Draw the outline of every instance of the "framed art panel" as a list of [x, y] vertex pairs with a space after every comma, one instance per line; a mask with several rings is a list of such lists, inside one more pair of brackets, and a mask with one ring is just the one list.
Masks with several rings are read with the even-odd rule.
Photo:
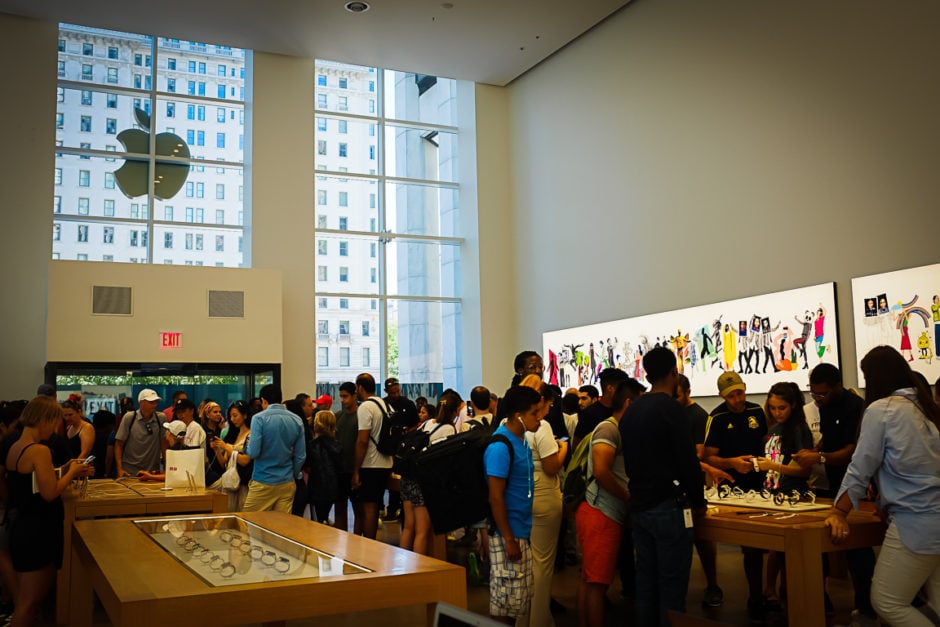
[[[911, 367], [925, 375], [931, 384], [940, 376], [940, 363], [936, 362], [940, 350], [940, 263], [926, 266], [862, 277], [852, 279], [852, 295], [856, 350], [859, 362], [874, 346], [887, 345], [896, 348], [909, 360]], [[863, 373], [858, 368], [859, 385], [864, 385]]]
[[698, 396], [717, 396], [717, 377], [727, 369], [741, 373], [749, 392], [764, 393], [777, 381], [794, 381], [804, 389], [808, 386], [808, 373], [817, 363], [825, 362], [839, 366], [838, 336], [834, 282], [666, 312], [543, 333], [543, 356], [547, 366], [545, 379], [564, 388], [590, 384], [597, 385], [599, 372], [607, 367], [617, 367], [647, 385], [641, 357], [652, 347], [664, 346], [676, 353], [680, 371], [690, 379], [693, 393]]

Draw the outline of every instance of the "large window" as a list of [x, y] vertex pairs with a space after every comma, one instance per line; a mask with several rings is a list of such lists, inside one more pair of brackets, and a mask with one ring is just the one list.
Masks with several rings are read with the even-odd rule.
[[317, 334], [319, 389], [328, 389], [367, 370], [379, 381], [389, 376], [398, 376], [410, 396], [439, 394], [443, 387], [463, 388], [461, 357], [461, 249], [465, 244], [460, 231], [460, 181], [458, 177], [457, 107], [473, 107], [472, 102], [458, 102], [457, 80], [323, 61], [316, 61], [316, 206], [310, 209], [317, 212], [318, 317], [321, 332]]
[[[65, 24], [59, 24], [56, 132], [56, 197], [55, 223], [74, 230], [78, 220], [97, 233], [111, 233], [114, 243], [103, 249], [96, 238], [62, 238], [53, 244], [53, 258], [167, 263], [169, 259], [154, 256], [153, 246], [172, 248], [173, 237], [193, 243], [195, 232], [191, 225], [193, 208], [200, 223], [207, 210], [217, 217], [213, 224], [200, 224], [195, 246], [188, 246], [173, 256], [172, 264], [246, 266], [241, 247], [224, 243], [242, 241], [243, 227], [234, 217], [243, 215], [242, 194], [224, 194], [225, 187], [243, 189], [244, 179], [242, 142], [225, 141], [225, 134], [244, 136], [244, 74], [246, 50]], [[206, 97], [206, 82], [200, 82], [190, 95], [176, 94], [176, 80], [186, 83], [190, 66], [206, 76], [212, 98]], [[215, 133], [216, 141], [211, 153], [205, 152], [206, 136]], [[196, 205], [174, 215], [172, 205], [185, 203]], [[200, 246], [204, 236], [214, 236], [215, 245]], [[187, 112], [186, 128], [172, 127]], [[215, 118], [206, 115], [206, 108], [218, 110]]]

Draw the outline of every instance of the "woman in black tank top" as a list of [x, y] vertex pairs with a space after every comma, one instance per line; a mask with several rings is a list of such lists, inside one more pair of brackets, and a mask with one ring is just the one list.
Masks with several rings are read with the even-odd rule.
[[[36, 621], [42, 603], [52, 585], [56, 569], [61, 566], [63, 545], [63, 524], [64, 512], [60, 496], [73, 479], [93, 475], [94, 467], [80, 464], [68, 464], [63, 468], [61, 478], [57, 479], [50, 450], [39, 442], [49, 438], [62, 420], [62, 409], [53, 398], [39, 396], [32, 400], [23, 411], [20, 419], [24, 431], [12, 446], [4, 462], [7, 472], [9, 501], [7, 518], [13, 564], [20, 577], [20, 585], [15, 601], [15, 623], [29, 626]], [[38, 491], [33, 491], [34, 481]]]

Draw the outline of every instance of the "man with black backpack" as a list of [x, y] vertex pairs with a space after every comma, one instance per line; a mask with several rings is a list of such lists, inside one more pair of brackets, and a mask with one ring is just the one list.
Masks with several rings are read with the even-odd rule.
[[376, 395], [376, 386], [374, 378], [369, 373], [362, 373], [356, 379], [356, 394], [361, 402], [357, 412], [358, 432], [352, 482], [352, 489], [357, 491], [357, 497], [362, 507], [363, 520], [362, 531], [364, 536], [372, 539], [376, 539], [378, 524], [378, 511], [387, 487], [393, 463], [393, 457], [380, 451], [380, 442], [384, 442], [388, 437], [383, 437], [383, 426], [389, 427], [383, 423], [391, 421], [388, 407], [384, 401]]

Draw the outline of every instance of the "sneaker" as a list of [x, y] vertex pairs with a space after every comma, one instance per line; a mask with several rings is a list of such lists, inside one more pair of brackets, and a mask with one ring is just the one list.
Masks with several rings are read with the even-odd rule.
[[722, 606], [723, 602], [723, 592], [721, 588], [717, 586], [708, 586], [705, 590], [702, 601], [702, 606], [705, 607], [716, 608]]
[[761, 598], [748, 599], [747, 604], [749, 618], [752, 625], [761, 625], [766, 624], [767, 620], [766, 615], [766, 610], [764, 598], [760, 597]]

